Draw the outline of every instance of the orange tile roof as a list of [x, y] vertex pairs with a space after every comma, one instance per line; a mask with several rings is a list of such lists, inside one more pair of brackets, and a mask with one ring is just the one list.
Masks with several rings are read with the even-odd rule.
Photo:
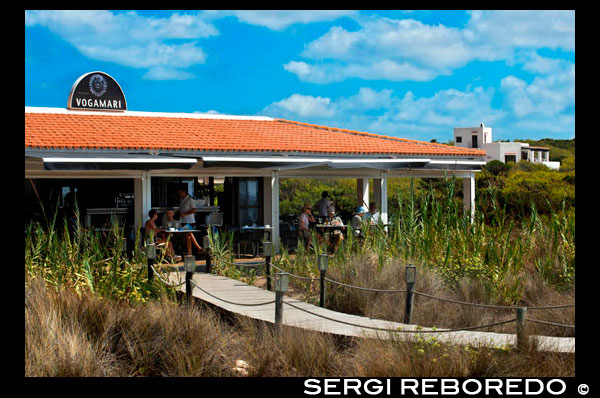
[[39, 149], [68, 149], [153, 150], [164, 151], [237, 152], [278, 153], [285, 152], [339, 154], [421, 155], [426, 156], [485, 156], [485, 151], [386, 136], [338, 128], [329, 127], [280, 119], [260, 118], [226, 118], [200, 117], [196, 114], [171, 116], [138, 112], [119, 114], [66, 111], [61, 109], [45, 108], [49, 111], [25, 109], [25, 147]]

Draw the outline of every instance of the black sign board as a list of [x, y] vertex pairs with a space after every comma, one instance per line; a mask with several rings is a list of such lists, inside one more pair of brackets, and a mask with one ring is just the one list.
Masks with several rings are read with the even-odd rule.
[[92, 72], [83, 75], [75, 82], [71, 90], [68, 101], [68, 109], [102, 110], [125, 111], [127, 108], [124, 94], [118, 83], [110, 76], [103, 72]]

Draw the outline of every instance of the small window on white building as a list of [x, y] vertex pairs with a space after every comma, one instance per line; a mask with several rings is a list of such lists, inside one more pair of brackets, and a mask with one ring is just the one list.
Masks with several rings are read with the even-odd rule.
[[456, 142], [458, 143], [462, 143], [462, 138], [461, 136], [457, 136], [456, 138]]

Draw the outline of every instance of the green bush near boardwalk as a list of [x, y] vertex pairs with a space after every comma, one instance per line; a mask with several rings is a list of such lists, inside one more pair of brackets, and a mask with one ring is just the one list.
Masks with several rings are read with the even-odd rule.
[[110, 232], [106, 234], [83, 228], [78, 221], [74, 231], [69, 231], [66, 222], [57, 225], [56, 216], [45, 225], [31, 222], [26, 228], [25, 241], [25, 269], [26, 283], [33, 278], [40, 278], [58, 290], [69, 289], [79, 293], [90, 292], [100, 297], [135, 303], [142, 303], [152, 298], [175, 293], [156, 279], [148, 282], [147, 262], [145, 254], [137, 247], [127, 255], [123, 247], [124, 239], [123, 231], [115, 224]]

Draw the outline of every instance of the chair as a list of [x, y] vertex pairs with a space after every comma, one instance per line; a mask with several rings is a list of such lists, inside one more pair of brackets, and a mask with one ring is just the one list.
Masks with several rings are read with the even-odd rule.
[[[155, 244], [156, 250], [156, 254], [157, 258], [161, 257], [160, 253], [161, 254], [162, 254], [163, 259], [166, 254], [167, 245], [166, 242], [162, 242], [164, 243]], [[144, 229], [142, 234], [140, 236], [142, 240], [141, 245], [142, 243], [142, 248], [145, 253], [147, 246], [148, 243], [151, 243], [150, 238], [150, 236], [146, 236], [145, 229]]]
[[249, 245], [251, 248], [251, 253], [254, 258], [257, 254], [257, 243], [259, 239], [258, 233], [254, 230], [248, 231], [244, 231], [238, 230], [238, 238], [237, 245], [238, 259], [242, 253], [241, 248], [243, 245], [245, 250]]
[[207, 223], [208, 224], [221, 227], [223, 224], [223, 219], [224, 213], [222, 212], [214, 212], [210, 214], [208, 218]]

